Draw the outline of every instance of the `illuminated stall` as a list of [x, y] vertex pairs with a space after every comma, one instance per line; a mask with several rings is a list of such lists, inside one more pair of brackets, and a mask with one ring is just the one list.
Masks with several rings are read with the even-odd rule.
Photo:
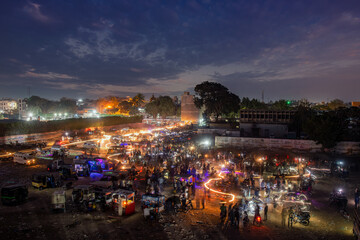
[[112, 194], [114, 206], [115, 207], [119, 215], [129, 215], [135, 212], [135, 192], [126, 190], [119, 190], [115, 192]]

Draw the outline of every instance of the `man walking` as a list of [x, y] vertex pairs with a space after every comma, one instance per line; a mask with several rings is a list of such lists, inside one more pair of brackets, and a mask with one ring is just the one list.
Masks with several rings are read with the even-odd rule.
[[268, 207], [267, 203], [265, 203], [264, 212], [264, 221], [268, 220], [267, 219]]
[[355, 209], [357, 209], [359, 204], [360, 194], [358, 187], [357, 189], [356, 187], [354, 196], [355, 204]]

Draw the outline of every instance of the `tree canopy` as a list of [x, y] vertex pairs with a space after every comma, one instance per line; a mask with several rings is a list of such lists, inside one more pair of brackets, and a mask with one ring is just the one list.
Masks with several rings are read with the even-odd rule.
[[132, 100], [132, 105], [136, 107], [139, 107], [143, 105], [145, 101], [145, 96], [143, 94], [139, 93], [133, 97]]
[[76, 101], [73, 99], [65, 98], [61, 98], [60, 101], [53, 101], [43, 98], [36, 96], [32, 96], [27, 100], [28, 108], [29, 112], [31, 112], [35, 115], [45, 114], [50, 113], [56, 112], [65, 113], [75, 113], [76, 109]]
[[195, 97], [194, 102], [197, 107], [200, 108], [204, 107], [205, 109], [204, 113], [208, 116], [214, 115], [217, 120], [220, 115], [224, 114], [228, 114], [231, 112], [238, 112], [240, 105], [240, 100], [238, 96], [230, 92], [226, 87], [219, 83], [206, 81], [202, 83], [195, 86]]
[[167, 118], [165, 117], [170, 116], [176, 115], [176, 107], [172, 99], [168, 96], [158, 96], [160, 97], [156, 98], [152, 101], [145, 105], [145, 112], [151, 115], [152, 115], [155, 119], [158, 114], [163, 118]]

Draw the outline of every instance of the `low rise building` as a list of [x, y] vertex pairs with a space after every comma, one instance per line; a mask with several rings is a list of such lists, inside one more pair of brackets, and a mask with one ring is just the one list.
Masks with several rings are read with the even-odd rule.
[[0, 111], [2, 111], [4, 113], [9, 113], [17, 109], [18, 105], [16, 100], [10, 99], [1, 99], [0, 102]]
[[354, 107], [360, 107], [360, 102], [356, 101], [357, 102], [351, 102], [351, 106]]
[[239, 122], [240, 136], [247, 137], [252, 137], [275, 138], [288, 138], [288, 125], [292, 120], [295, 114], [295, 111], [285, 110], [241, 110], [240, 115]]

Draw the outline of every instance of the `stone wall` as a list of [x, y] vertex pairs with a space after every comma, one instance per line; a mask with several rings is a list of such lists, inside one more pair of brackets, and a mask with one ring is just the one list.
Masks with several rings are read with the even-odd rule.
[[[321, 152], [321, 145], [311, 140], [304, 140], [282, 139], [260, 138], [229, 137], [227, 136], [215, 136], [215, 147], [221, 148], [222, 147], [228, 147], [251, 148], [260, 148], [267, 149], [276, 148], [289, 149], [302, 150], [312, 152]], [[340, 142], [334, 149], [336, 153], [343, 154], [348, 154], [352, 155], [356, 154], [360, 154], [360, 142]]]

